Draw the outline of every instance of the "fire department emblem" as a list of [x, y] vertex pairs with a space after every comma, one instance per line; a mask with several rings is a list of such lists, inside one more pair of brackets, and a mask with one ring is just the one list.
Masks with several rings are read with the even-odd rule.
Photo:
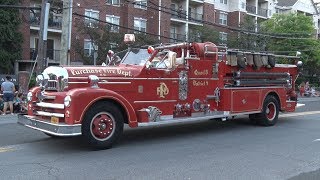
[[165, 83], [161, 82], [159, 87], [157, 87], [157, 95], [161, 98], [165, 98], [166, 94], [167, 96], [169, 92], [169, 90]]

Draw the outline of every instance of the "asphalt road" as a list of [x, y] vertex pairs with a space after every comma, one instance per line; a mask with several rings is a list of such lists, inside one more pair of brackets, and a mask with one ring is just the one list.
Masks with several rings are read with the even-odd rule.
[[86, 179], [132, 179], [136, 180], [169, 179], [199, 179], [258, 180], [289, 179], [294, 180], [299, 179], [320, 179], [320, 99], [312, 98], [299, 99], [299, 102], [306, 104], [294, 113], [282, 114], [277, 125], [272, 127], [262, 127], [250, 124], [246, 117], [237, 117], [233, 120], [224, 122], [208, 121], [167, 126], [132, 129], [126, 129], [119, 143], [111, 149], [98, 151], [92, 151], [83, 145], [80, 138], [52, 139], [40, 132], [23, 127], [17, 124], [15, 115], [0, 116], [0, 179], [42, 179], [75, 179], [79, 180]]

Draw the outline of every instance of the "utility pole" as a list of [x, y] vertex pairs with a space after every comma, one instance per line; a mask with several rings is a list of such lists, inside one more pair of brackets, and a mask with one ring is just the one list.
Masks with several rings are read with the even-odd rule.
[[63, 7], [62, 26], [61, 42], [60, 59], [60, 65], [69, 65], [70, 63], [70, 52], [71, 38], [71, 34], [72, 16], [72, 4], [73, 4], [72, 0], [63, 0]]
[[38, 45], [38, 49], [37, 68], [37, 72], [38, 74], [42, 72], [44, 72], [43, 71], [47, 65], [47, 35], [48, 23], [49, 15], [50, 5], [48, 2], [48, 0], [42, 0], [41, 12], [40, 21], [39, 41]]

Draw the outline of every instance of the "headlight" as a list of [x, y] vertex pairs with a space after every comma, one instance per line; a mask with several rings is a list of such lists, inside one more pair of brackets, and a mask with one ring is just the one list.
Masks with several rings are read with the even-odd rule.
[[37, 76], [36, 78], [37, 86], [38, 84], [41, 88], [43, 86], [43, 82], [44, 78], [42, 74], [41, 74]]
[[64, 105], [67, 107], [69, 107], [71, 103], [71, 95], [70, 97], [69, 95], [65, 97], [64, 100]]
[[32, 92], [28, 92], [27, 96], [27, 100], [30, 101], [32, 100]]

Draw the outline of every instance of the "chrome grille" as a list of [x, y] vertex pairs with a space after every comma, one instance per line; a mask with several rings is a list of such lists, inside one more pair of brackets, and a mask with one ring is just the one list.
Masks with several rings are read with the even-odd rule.
[[[46, 68], [42, 74], [43, 76], [41, 84], [43, 84], [45, 90], [58, 91], [62, 91], [66, 88], [68, 87], [68, 73], [66, 69], [62, 67], [59, 67], [51, 66], [47, 68]], [[41, 81], [41, 78], [40, 79]]]
[[48, 90], [57, 90], [57, 80], [53, 80], [52, 79], [48, 80], [48, 83], [45, 89]]

